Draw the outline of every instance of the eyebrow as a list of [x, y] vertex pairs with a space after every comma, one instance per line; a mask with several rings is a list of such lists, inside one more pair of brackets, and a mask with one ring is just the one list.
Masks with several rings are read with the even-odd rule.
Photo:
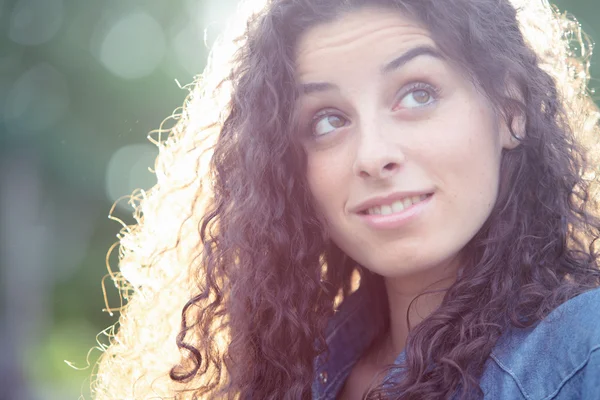
[[315, 82], [313, 83], [305, 83], [300, 85], [300, 92], [306, 95], [311, 94], [317, 92], [321, 92], [331, 90], [338, 89], [338, 86], [331, 83], [325, 82]]
[[[407, 51], [381, 68], [381, 73], [384, 75], [389, 73], [402, 67], [409, 62], [418, 57], [427, 55], [438, 59], [443, 60], [444, 56], [436, 49], [430, 46], [418, 46]], [[327, 82], [313, 82], [311, 83], [305, 83], [300, 85], [300, 92], [306, 95], [318, 92], [339, 89], [337, 85]]]
[[444, 59], [443, 55], [436, 49], [430, 46], [421, 46], [410, 49], [406, 52], [397, 58], [393, 60], [384, 66], [381, 70], [381, 74], [386, 74], [391, 72], [400, 68], [409, 62], [418, 57], [426, 55], [442, 60]]

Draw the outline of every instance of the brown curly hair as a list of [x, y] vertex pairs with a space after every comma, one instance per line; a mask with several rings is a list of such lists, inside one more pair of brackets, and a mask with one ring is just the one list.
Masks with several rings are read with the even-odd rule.
[[580, 293], [600, 285], [596, 241], [600, 234], [600, 220], [596, 217], [598, 111], [588, 93], [590, 45], [577, 23], [543, 1], [469, 0], [268, 0], [262, 8], [252, 10], [242, 33], [216, 47], [207, 70], [195, 84], [166, 141], [156, 141], [161, 150], [156, 166], [158, 184], [152, 190], [132, 196], [138, 224], [124, 227], [120, 243], [120, 274], [111, 274], [129, 301], [120, 318], [120, 327], [105, 350], [93, 387], [97, 398], [187, 398], [309, 399], [313, 374], [313, 359], [326, 348], [323, 331], [339, 300], [351, 292], [354, 272], [381, 280], [360, 267], [328, 240], [305, 179], [306, 156], [296, 138], [293, 112], [298, 94], [295, 79], [295, 45], [305, 30], [363, 6], [378, 6], [408, 15], [426, 26], [440, 49], [465, 70], [511, 128], [514, 118], [524, 117], [526, 134], [517, 148], [503, 153], [499, 194], [490, 218], [464, 250], [469, 259], [461, 275], [446, 293], [441, 306], [411, 331], [406, 346], [406, 373], [394, 385], [373, 387], [366, 398], [440, 399], [458, 391], [462, 398], [481, 397], [478, 385], [484, 364], [500, 335], [510, 326], [528, 327], [537, 323], [558, 305]]

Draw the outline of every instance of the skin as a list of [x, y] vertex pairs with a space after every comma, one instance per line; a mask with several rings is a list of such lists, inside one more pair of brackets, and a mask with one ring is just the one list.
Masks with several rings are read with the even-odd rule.
[[[410, 302], [424, 290], [443, 289], [438, 293], [419, 297], [410, 309], [409, 318], [413, 326], [429, 315], [441, 302], [444, 289], [454, 280], [459, 269], [461, 251], [480, 229], [490, 214], [497, 197], [502, 152], [517, 145], [483, 94], [447, 59], [425, 54], [414, 58], [398, 68], [382, 73], [384, 66], [414, 48], [425, 46], [430, 49], [438, 49], [428, 30], [398, 12], [373, 8], [365, 8], [342, 15], [336, 20], [311, 28], [300, 38], [296, 51], [297, 78], [301, 86], [310, 89], [300, 97], [297, 109], [308, 159], [307, 178], [318, 208], [326, 219], [331, 239], [345, 252], [363, 266], [383, 276], [388, 290], [391, 325], [388, 338], [375, 346], [354, 368], [344, 391], [344, 398], [367, 385], [380, 366], [392, 362], [404, 347], [409, 328], [405, 320]], [[433, 192], [433, 196], [418, 215], [397, 229], [378, 229], [368, 225], [353, 208], [372, 197], [413, 190]]]

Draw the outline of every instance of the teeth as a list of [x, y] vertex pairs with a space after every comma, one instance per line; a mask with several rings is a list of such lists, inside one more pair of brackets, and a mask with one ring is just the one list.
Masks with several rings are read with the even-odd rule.
[[394, 213], [400, 212], [404, 210], [405, 208], [405, 207], [402, 201], [397, 201], [392, 204], [392, 209]]
[[369, 208], [367, 211], [367, 215], [387, 215], [400, 212], [409, 207], [426, 199], [428, 195], [421, 195], [419, 196], [414, 196], [405, 198], [401, 200], [396, 201], [389, 205], [378, 206]]
[[387, 215], [392, 214], [392, 207], [388, 205], [383, 205], [385, 206], [381, 206], [381, 215]]

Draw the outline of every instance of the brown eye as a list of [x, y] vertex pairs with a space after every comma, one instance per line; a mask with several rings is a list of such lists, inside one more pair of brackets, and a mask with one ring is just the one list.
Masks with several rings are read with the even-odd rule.
[[431, 98], [431, 96], [428, 91], [422, 90], [418, 90], [411, 93], [415, 101], [420, 104], [427, 104]]
[[395, 110], [402, 109], [415, 109], [426, 106], [436, 102], [438, 92], [436, 88], [428, 84], [419, 82], [413, 85], [405, 95], [401, 98], [396, 107], [394, 107]]
[[325, 115], [318, 119], [316, 121], [313, 126], [313, 133], [315, 136], [319, 136], [327, 134], [337, 129], [344, 127], [347, 123], [346, 119], [338, 115], [331, 114], [329, 115]]

